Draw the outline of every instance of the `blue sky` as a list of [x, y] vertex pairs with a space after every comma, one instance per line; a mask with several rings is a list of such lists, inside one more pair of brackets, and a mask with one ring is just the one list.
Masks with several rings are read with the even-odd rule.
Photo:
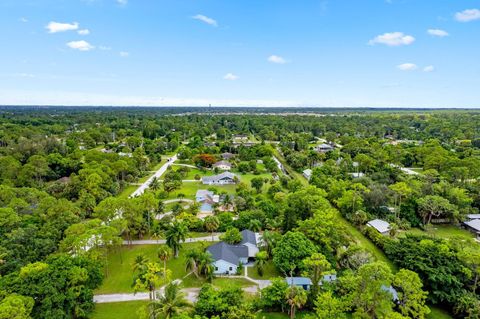
[[0, 0], [0, 104], [125, 105], [199, 105], [365, 107], [480, 107], [480, 1], [462, 0], [237, 0]]

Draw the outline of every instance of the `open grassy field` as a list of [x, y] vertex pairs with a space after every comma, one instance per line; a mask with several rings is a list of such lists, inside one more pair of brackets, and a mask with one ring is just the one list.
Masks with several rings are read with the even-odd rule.
[[120, 198], [126, 198], [130, 196], [138, 187], [137, 185], [130, 185], [124, 189], [118, 196]]
[[94, 312], [90, 319], [138, 319], [139, 317], [137, 314], [137, 312], [140, 308], [148, 303], [148, 301], [131, 301], [127, 302], [109, 303], [96, 304]]
[[[133, 283], [133, 275], [132, 266], [136, 256], [143, 255], [149, 258], [149, 260], [161, 263], [156, 254], [160, 245], [135, 245], [131, 247], [123, 246], [117, 252], [110, 254], [108, 260], [109, 270], [109, 274], [104, 280], [103, 284], [94, 292], [97, 294], [120, 293], [128, 293], [133, 292], [132, 281]], [[182, 244], [182, 249], [178, 258], [171, 258], [167, 263], [167, 268], [172, 272], [172, 279], [182, 278], [188, 274], [185, 268], [185, 252], [191, 249], [206, 247], [212, 243], [200, 242], [198, 243], [188, 243]]]

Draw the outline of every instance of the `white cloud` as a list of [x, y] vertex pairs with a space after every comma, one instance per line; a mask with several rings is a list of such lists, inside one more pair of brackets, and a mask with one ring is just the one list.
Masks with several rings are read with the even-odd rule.
[[29, 20], [27, 18], [23, 17], [22, 16], [19, 20], [20, 22], [27, 23]]
[[455, 19], [458, 21], [463, 22], [467, 22], [476, 20], [480, 19], [480, 10], [478, 9], [468, 9], [463, 11], [455, 13]]
[[427, 30], [427, 33], [433, 36], [442, 37], [450, 36], [449, 35], [449, 33], [443, 30], [439, 29], [431, 29]]
[[234, 81], [238, 79], [239, 77], [236, 75], [231, 73], [227, 73], [224, 77], [225, 80]]
[[89, 51], [94, 49], [95, 47], [93, 46], [89, 43], [83, 40], [79, 40], [81, 41], [72, 41], [67, 43], [67, 46], [73, 49], [81, 51]]
[[109, 51], [113, 48], [106, 46], [99, 46], [98, 48], [103, 51]]
[[83, 30], [79, 30], [78, 33], [80, 35], [89, 35], [90, 33], [91, 32], [87, 29], [81, 29]]
[[393, 32], [391, 33], [385, 33], [381, 35], [376, 36], [375, 38], [369, 41], [369, 45], [382, 44], [384, 44], [388, 46], [395, 46], [408, 45], [412, 44], [415, 40], [414, 36], [406, 35], [402, 32]]
[[116, 0], [119, 5], [124, 6], [128, 4], [128, 0]]
[[435, 71], [435, 67], [432, 65], [430, 65], [423, 68], [424, 73], [425, 72], [429, 73]]
[[128, 57], [130, 54], [131, 53], [124, 51], [122, 51], [118, 54], [122, 57]]
[[201, 21], [212, 26], [216, 27], [218, 26], [217, 21], [211, 18], [201, 14], [198, 14], [192, 17], [193, 19]]
[[397, 68], [402, 71], [412, 71], [417, 69], [418, 68], [416, 64], [410, 63], [404, 63], [399, 65], [398, 64]]
[[48, 29], [49, 33], [55, 33], [69, 31], [76, 30], [79, 28], [79, 24], [77, 22], [71, 23], [60, 23], [52, 21], [46, 26], [46, 29]]
[[270, 55], [272, 56], [269, 56], [267, 60], [272, 63], [280, 64], [284, 64], [288, 62], [283, 58], [283, 57], [275, 55]]

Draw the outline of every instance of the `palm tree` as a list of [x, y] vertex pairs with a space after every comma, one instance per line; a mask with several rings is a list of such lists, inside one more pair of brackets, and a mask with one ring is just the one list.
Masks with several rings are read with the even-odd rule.
[[154, 176], [149, 184], [149, 188], [155, 192], [160, 189], [161, 184], [159, 179], [155, 176]]
[[166, 277], [166, 263], [167, 261], [170, 257], [170, 251], [168, 247], [164, 245], [162, 245], [157, 252], [157, 255], [160, 260], [163, 261], [164, 267], [164, 277]]
[[208, 278], [210, 270], [211, 265], [212, 267], [213, 259], [209, 252], [203, 251], [205, 252], [201, 252], [198, 256], [198, 265], [199, 273], [207, 278]]
[[261, 240], [263, 248], [264, 248], [267, 253], [267, 255], [271, 257], [272, 255], [273, 249], [275, 248], [279, 234], [275, 232], [265, 230], [262, 235], [262, 240]]
[[204, 224], [207, 231], [211, 232], [212, 236], [212, 242], [214, 238], [213, 233], [213, 232], [217, 230], [220, 225], [220, 223], [219, 219], [215, 216], [209, 216], [205, 218], [205, 220]]
[[198, 260], [199, 254], [197, 250], [190, 250], [185, 253], [186, 260], [186, 264], [185, 264], [187, 272], [188, 271], [192, 271], [198, 279]]
[[149, 304], [150, 314], [151, 318], [155, 319], [162, 318], [169, 319], [183, 312], [185, 308], [190, 306], [190, 303], [186, 299], [184, 294], [181, 290], [179, 284], [173, 282], [165, 287], [165, 290], [163, 295], [158, 294], [157, 299]]
[[264, 270], [268, 257], [267, 252], [265, 251], [261, 251], [256, 254], [255, 266], [257, 267], [257, 271], [260, 276], [263, 276]]
[[297, 286], [291, 286], [287, 289], [286, 294], [286, 298], [287, 302], [290, 306], [290, 317], [291, 319], [295, 318], [295, 312], [297, 308], [299, 309], [303, 307], [307, 300], [307, 295], [306, 291], [302, 288]]
[[225, 194], [223, 197], [222, 201], [223, 207], [224, 205], [225, 210], [229, 210], [232, 204], [233, 206], [233, 201], [232, 196], [228, 195], [230, 194]]
[[149, 261], [147, 257], [144, 255], [137, 255], [132, 266], [134, 272], [138, 272], [141, 273], [145, 270], [146, 266], [146, 265]]
[[167, 246], [171, 248], [173, 250], [175, 258], [178, 258], [179, 251], [181, 247], [180, 242], [185, 241], [187, 233], [188, 233], [188, 229], [185, 224], [181, 222], [175, 221], [175, 222], [171, 223], [166, 233], [166, 242]]
[[262, 227], [262, 223], [257, 219], [251, 219], [249, 223], [249, 229], [254, 232], [258, 232], [260, 231]]

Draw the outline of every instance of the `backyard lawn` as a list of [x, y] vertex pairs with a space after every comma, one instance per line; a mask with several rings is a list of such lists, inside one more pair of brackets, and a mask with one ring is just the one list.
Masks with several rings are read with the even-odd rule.
[[214, 186], [210, 185], [204, 185], [200, 182], [183, 182], [182, 186], [180, 189], [170, 193], [167, 199], [174, 199], [178, 198], [178, 194], [184, 194], [185, 198], [194, 200], [197, 190], [203, 189], [207, 189], [216, 188], [219, 193], [226, 192], [230, 194], [235, 194], [236, 185], [224, 185], [220, 186], [218, 185]]
[[277, 269], [273, 263], [273, 261], [269, 260], [266, 264], [264, 268], [264, 272], [262, 277], [258, 274], [258, 270], [256, 266], [250, 267], [248, 267], [248, 276], [251, 278], [261, 280], [265, 280], [276, 277], [285, 277]]
[[423, 230], [417, 228], [413, 228], [405, 232], [406, 233], [421, 235], [421, 234], [425, 235], [426, 234], [436, 237], [444, 239], [448, 239], [454, 237], [466, 239], [471, 239], [475, 238], [474, 234], [467, 230], [455, 225], [432, 225]]
[[127, 302], [107, 303], [96, 304], [95, 309], [90, 319], [138, 319], [139, 317], [137, 314], [137, 312], [140, 308], [148, 303], [148, 301], [131, 301]]
[[[136, 256], [141, 255], [145, 255], [151, 261], [159, 262], [163, 265], [156, 255], [160, 245], [135, 245], [131, 247], [123, 246], [116, 252], [111, 254], [108, 259], [109, 270], [109, 274], [104, 280], [102, 286], [95, 291], [96, 294], [123, 293], [129, 293], [133, 292], [132, 281], [133, 283], [133, 275], [132, 266]], [[197, 243], [188, 243], [182, 244], [182, 249], [179, 258], [171, 258], [167, 263], [167, 268], [171, 271], [173, 279], [183, 278], [187, 273], [185, 266], [185, 251], [192, 249], [203, 247], [206, 247], [212, 243], [205, 242], [199, 242]]]

